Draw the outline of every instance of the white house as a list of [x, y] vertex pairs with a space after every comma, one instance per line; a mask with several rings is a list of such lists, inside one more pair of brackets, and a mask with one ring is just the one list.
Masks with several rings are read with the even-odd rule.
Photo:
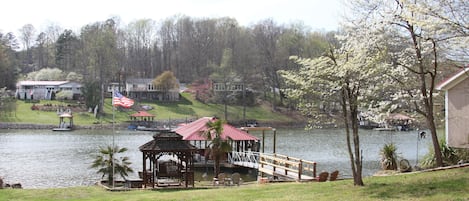
[[71, 91], [74, 97], [78, 96], [82, 94], [81, 89], [82, 89], [82, 85], [78, 83], [74, 82], [66, 81], [19, 81], [16, 86], [16, 98], [21, 99], [27, 100], [25, 99], [44, 100], [49, 100], [53, 98], [53, 94], [55, 94], [61, 91]]
[[439, 90], [445, 91], [445, 119], [446, 141], [449, 147], [465, 148], [469, 148], [469, 130], [467, 127], [469, 120], [469, 66], [462, 69], [457, 73], [442, 82], [437, 85], [436, 89]]
[[215, 93], [220, 92], [227, 92], [225, 91], [234, 92], [242, 92], [244, 87], [244, 84], [240, 82], [233, 82], [225, 83], [217, 82], [213, 82], [213, 89]]

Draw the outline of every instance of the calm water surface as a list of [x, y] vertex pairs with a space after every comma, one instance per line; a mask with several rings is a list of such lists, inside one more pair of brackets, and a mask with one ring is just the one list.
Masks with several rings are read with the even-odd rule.
[[[88, 169], [100, 147], [112, 144], [113, 138], [116, 145], [130, 149], [125, 155], [130, 157], [131, 165], [135, 172], [142, 170], [142, 155], [138, 147], [152, 139], [152, 132], [118, 131], [113, 135], [111, 130], [79, 130], [71, 132], [54, 132], [47, 130], [0, 130], [0, 176], [8, 183], [21, 183], [24, 188], [49, 188], [92, 185], [101, 179], [101, 175], [97, 175], [94, 169]], [[341, 173], [341, 177], [351, 177], [350, 165], [346, 148], [344, 131], [340, 129], [326, 129], [306, 131], [302, 129], [291, 129], [287, 130], [279, 129], [277, 133], [276, 153], [318, 162], [317, 171], [331, 171], [338, 169]], [[414, 166], [417, 158], [421, 159], [428, 151], [428, 147], [431, 142], [430, 138], [418, 140], [417, 131], [403, 132], [396, 132], [361, 130], [361, 147], [363, 152], [364, 170], [364, 175], [369, 176], [379, 170], [379, 150], [386, 143], [394, 142], [397, 146], [399, 155], [410, 161]], [[269, 153], [273, 151], [273, 143], [272, 132], [265, 132], [265, 152]], [[131, 173], [129, 178], [134, 179], [138, 178], [136, 173]], [[261, 138], [262, 132], [252, 132], [252, 134]]]

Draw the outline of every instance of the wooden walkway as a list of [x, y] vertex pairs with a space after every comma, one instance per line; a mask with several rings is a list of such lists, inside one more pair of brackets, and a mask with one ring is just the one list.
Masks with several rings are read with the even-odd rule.
[[301, 182], [304, 181], [311, 181], [315, 179], [316, 175], [316, 162], [309, 161], [283, 155], [279, 154], [269, 154], [254, 152], [232, 152], [228, 159], [229, 162], [235, 165], [252, 168], [257, 168], [263, 178], [267, 174], [275, 177], [279, 180], [293, 180]]
[[256, 169], [258, 169], [259, 165], [259, 152], [231, 152], [228, 157], [228, 163], [239, 166], [251, 168]]

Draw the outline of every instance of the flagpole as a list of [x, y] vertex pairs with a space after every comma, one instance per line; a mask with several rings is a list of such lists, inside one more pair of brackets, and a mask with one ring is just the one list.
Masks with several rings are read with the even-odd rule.
[[114, 113], [115, 107], [113, 102], [114, 98], [114, 90], [116, 89], [113, 89], [112, 92], [112, 101], [111, 99], [112, 109], [113, 118], [112, 125], [112, 153], [111, 157], [112, 167], [112, 177], [113, 181], [112, 183], [112, 187], [115, 188], [115, 168], [114, 161], [115, 147], [115, 125], [114, 127], [115, 121], [115, 111]]
[[[112, 117], [113, 115], [112, 122], [112, 144], [112, 148], [113, 152], [111, 156], [112, 164], [112, 171], [113, 187], [114, 189], [115, 181], [115, 173], [114, 154], [116, 154], [116, 153], [114, 149], [116, 148], [115, 145], [115, 113], [116, 105], [121, 106], [125, 108], [129, 108], [134, 104], [134, 100], [125, 97], [113, 88], [112, 93]], [[116, 100], [116, 102], [113, 101]]]

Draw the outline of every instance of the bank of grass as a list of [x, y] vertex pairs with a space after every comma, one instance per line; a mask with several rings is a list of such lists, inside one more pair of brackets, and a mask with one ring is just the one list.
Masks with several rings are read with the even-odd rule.
[[357, 187], [353, 185], [351, 180], [344, 180], [332, 182], [316, 183], [283, 183], [261, 184], [244, 185], [240, 187], [225, 187], [213, 189], [167, 190], [137, 190], [122, 192], [110, 192], [96, 186], [90, 187], [63, 188], [57, 189], [22, 190], [18, 189], [8, 189], [0, 190], [0, 200], [125, 200], [129, 201], [136, 200], [250, 200], [300, 200], [304, 201], [309, 200], [358, 200], [362, 201], [375, 200], [469, 200], [469, 167], [455, 169], [431, 172], [405, 174], [401, 175], [377, 177], [368, 177], [364, 179], [365, 187]]
[[[184, 119], [193, 119], [205, 116], [213, 116], [224, 117], [224, 106], [221, 104], [208, 104], [202, 103], [194, 99], [190, 93], [181, 93], [181, 101], [170, 103], [142, 102], [137, 102], [138, 105], [148, 105], [154, 108], [148, 112], [156, 116], [155, 120]], [[0, 116], [0, 121], [5, 122], [27, 123], [38, 124], [58, 124], [58, 118], [55, 111], [46, 112], [44, 111], [31, 110], [32, 103], [27, 103], [18, 99], [16, 111], [9, 114]], [[248, 107], [246, 110], [246, 119], [255, 119], [259, 121], [282, 122], [290, 122], [294, 120], [284, 114], [272, 112], [269, 107], [261, 105], [254, 107]], [[111, 99], [106, 99], [104, 111], [105, 115], [101, 117], [95, 118], [93, 113], [84, 112], [74, 113], [74, 122], [78, 125], [89, 125], [98, 123], [106, 124], [111, 123], [113, 118], [112, 111]], [[243, 106], [228, 106], [228, 120], [236, 122], [243, 118]], [[125, 109], [127, 110], [117, 109], [114, 114], [116, 123], [124, 122], [129, 120], [129, 115], [135, 112], [135, 110]], [[38, 104], [64, 105], [68, 104], [58, 101], [42, 101]]]

